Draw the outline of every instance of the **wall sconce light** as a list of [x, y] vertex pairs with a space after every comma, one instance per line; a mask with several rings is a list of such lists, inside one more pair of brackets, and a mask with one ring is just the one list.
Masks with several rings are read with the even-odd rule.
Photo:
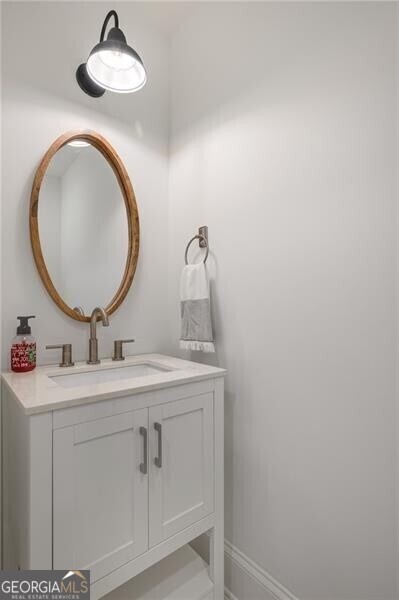
[[[87, 62], [80, 65], [76, 72], [76, 78], [79, 85], [84, 92], [93, 97], [101, 97], [106, 90], [119, 93], [130, 93], [141, 89], [146, 83], [146, 72], [142, 60], [135, 50], [128, 45], [125, 36], [119, 26], [119, 19], [115, 10], [110, 10], [106, 16], [102, 28], [99, 41], [90, 52]], [[116, 25], [110, 29], [106, 40], [104, 40], [106, 28], [112, 16]]]

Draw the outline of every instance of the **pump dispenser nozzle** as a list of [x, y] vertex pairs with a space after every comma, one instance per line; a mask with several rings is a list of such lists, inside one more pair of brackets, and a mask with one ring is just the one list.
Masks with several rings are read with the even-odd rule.
[[17, 335], [21, 335], [25, 334], [27, 335], [31, 334], [31, 328], [29, 324], [28, 320], [36, 317], [32, 315], [30, 316], [19, 316], [16, 318], [20, 321], [20, 325], [17, 328]]

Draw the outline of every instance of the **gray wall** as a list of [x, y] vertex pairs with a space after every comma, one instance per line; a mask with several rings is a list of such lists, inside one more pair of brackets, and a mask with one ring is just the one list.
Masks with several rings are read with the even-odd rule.
[[[214, 295], [217, 356], [211, 360], [228, 368], [226, 400], [226, 538], [246, 557], [257, 564], [258, 598], [266, 598], [269, 574], [302, 600], [381, 600], [394, 598], [394, 425], [395, 413], [394, 334], [395, 320], [394, 235], [395, 219], [394, 4], [376, 3], [224, 3], [206, 5], [176, 33], [172, 41], [172, 124], [170, 178], [170, 315], [174, 315], [173, 341], [178, 333], [177, 287], [185, 243], [199, 225], [208, 224], [212, 254], [209, 263]], [[232, 589], [241, 600], [252, 598], [254, 592], [237, 580], [237, 566], [227, 558]]]

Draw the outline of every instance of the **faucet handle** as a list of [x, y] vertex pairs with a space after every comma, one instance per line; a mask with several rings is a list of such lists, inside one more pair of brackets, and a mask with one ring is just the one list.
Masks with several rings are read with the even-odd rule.
[[131, 343], [136, 341], [133, 339], [125, 339], [123, 340], [115, 340], [114, 343], [114, 354], [112, 358], [113, 361], [122, 361], [126, 359], [123, 355], [123, 344], [126, 343]]
[[46, 345], [46, 349], [62, 349], [62, 362], [58, 364], [61, 367], [67, 367], [74, 366], [74, 362], [72, 360], [72, 344], [61, 344], [57, 345]]

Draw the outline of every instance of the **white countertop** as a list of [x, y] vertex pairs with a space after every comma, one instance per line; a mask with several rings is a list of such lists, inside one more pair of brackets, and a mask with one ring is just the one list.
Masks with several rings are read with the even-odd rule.
[[[110, 359], [103, 359], [100, 365], [88, 365], [84, 362], [77, 363], [72, 367], [61, 368], [56, 365], [41, 366], [28, 373], [16, 373], [9, 371], [2, 373], [3, 382], [20, 403], [26, 414], [30, 414], [51, 411], [120, 396], [124, 396], [200, 380], [224, 376], [227, 371], [223, 369], [159, 354], [145, 354], [128, 357], [122, 362], [115, 362]], [[114, 381], [95, 383], [68, 388], [62, 387], [49, 377], [60, 375], [119, 368], [142, 363], [150, 363], [169, 370], [153, 374]]]

